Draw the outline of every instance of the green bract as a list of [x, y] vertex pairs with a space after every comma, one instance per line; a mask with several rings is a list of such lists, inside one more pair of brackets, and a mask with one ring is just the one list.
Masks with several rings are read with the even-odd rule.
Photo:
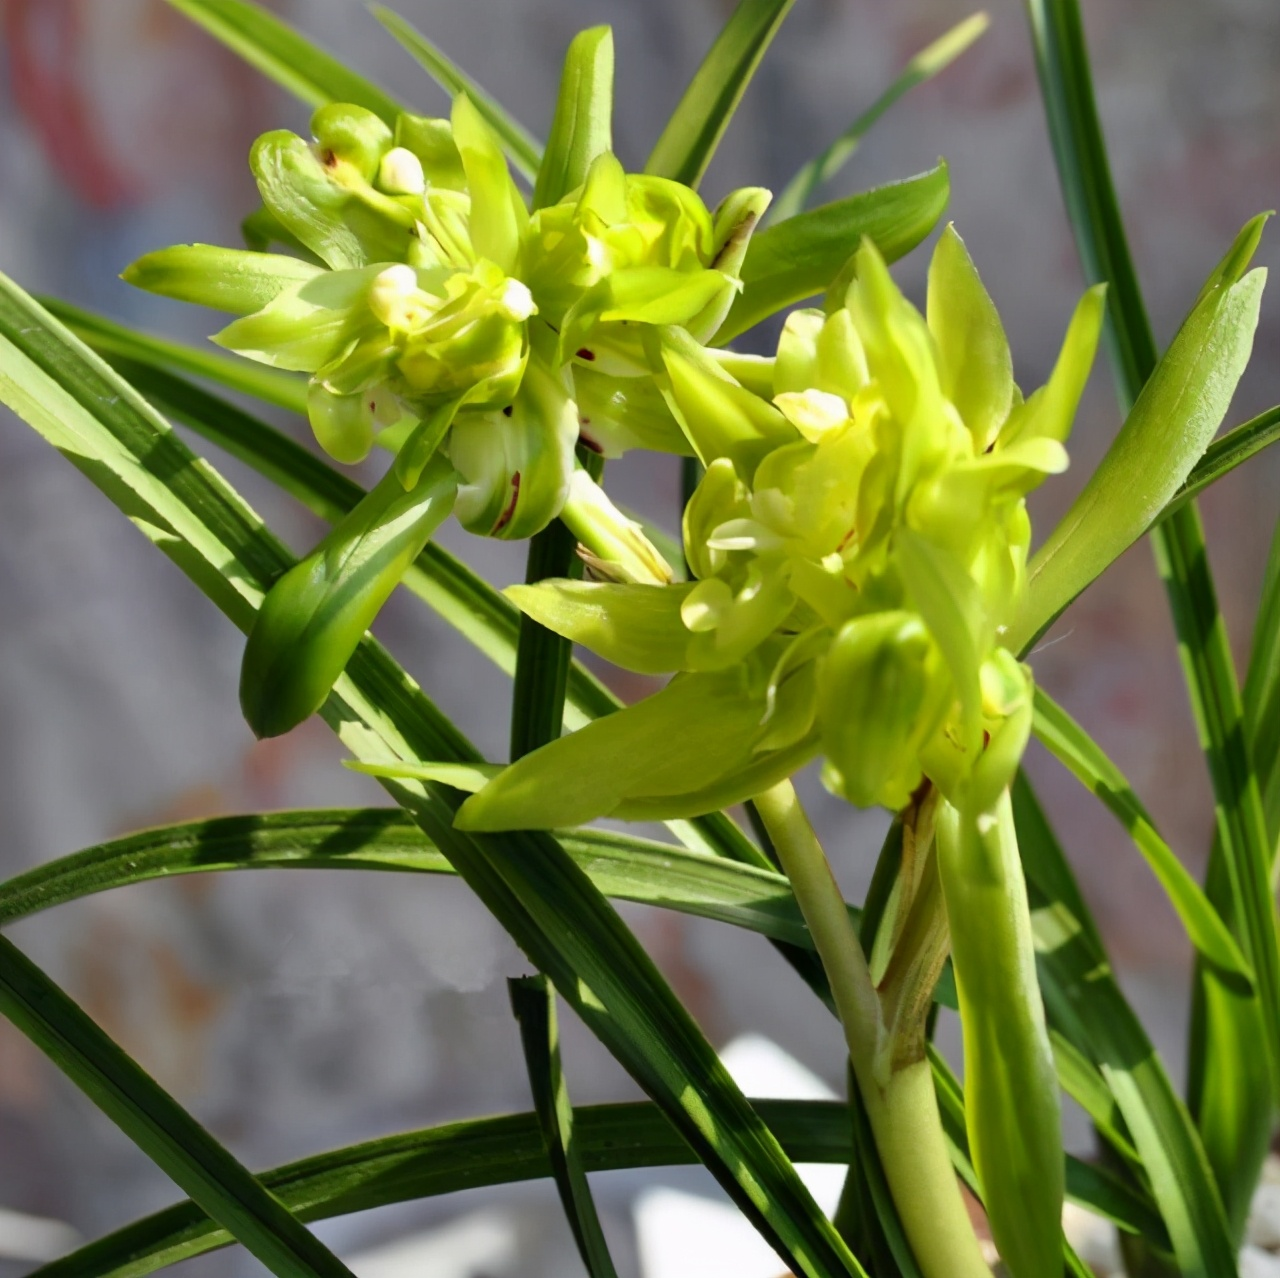
[[[1050, 382], [1025, 400], [1016, 387], [1003, 328], [958, 235], [948, 227], [933, 255], [926, 317], [904, 299], [869, 240], [858, 250], [843, 303], [830, 311], [800, 310], [788, 316], [771, 367], [749, 369], [750, 388], [680, 327], [658, 327], [645, 338], [668, 408], [707, 470], [685, 511], [684, 540], [693, 583], [676, 586], [550, 582], [509, 591], [517, 605], [534, 619], [632, 671], [686, 671], [686, 679], [733, 679], [758, 716], [750, 758], [724, 763], [713, 804], [698, 784], [663, 804], [643, 796], [650, 816], [708, 810], [761, 789], [759, 769], [774, 750], [823, 749], [827, 786], [856, 804], [902, 808], [926, 776], [956, 805], [985, 812], [1012, 778], [1026, 737], [1031, 677], [1002, 643], [1025, 591], [1030, 530], [1025, 494], [1068, 463], [1063, 445], [1093, 356], [1103, 315], [1100, 289], [1082, 298]], [[559, 756], [589, 743], [554, 742], [502, 774], [466, 804], [459, 820], [474, 829], [565, 823], [556, 804], [574, 804], [573, 820], [585, 819], [579, 785], [595, 816], [629, 813], [642, 795], [609, 786], [596, 767], [576, 780]], [[610, 719], [611, 738], [653, 714], [647, 703]], [[635, 767], [646, 740], [666, 750], [662, 732], [630, 743]], [[550, 777], [534, 813], [521, 799]], [[669, 735], [688, 718], [673, 697]]]

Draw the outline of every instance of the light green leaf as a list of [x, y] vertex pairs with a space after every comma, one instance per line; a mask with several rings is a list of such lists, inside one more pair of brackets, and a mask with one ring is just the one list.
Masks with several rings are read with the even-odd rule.
[[1155, 829], [1151, 819], [1121, 772], [1080, 726], [1039, 687], [1035, 693], [1034, 731], [1042, 743], [1121, 821], [1160, 882], [1197, 951], [1244, 994], [1253, 988], [1252, 974], [1228, 928], [1196, 882]]
[[1011, 408], [1013, 389], [1012, 357], [1000, 318], [953, 223], [947, 225], [935, 248], [928, 275], [927, 323], [937, 345], [941, 389], [959, 411], [982, 453], [995, 438]]
[[697, 187], [753, 75], [795, 0], [739, 0], [738, 6], [703, 59], [650, 154], [644, 171]]
[[[829, 1278], [862, 1272], [797, 1176], [775, 1138], [737, 1088], [701, 1032], [620, 918], [554, 839], [534, 834], [470, 837], [454, 828], [456, 793], [431, 784], [385, 781], [384, 786], [409, 812], [580, 1017], [673, 1119], [681, 1133], [751, 1221], [804, 1278]], [[15, 286], [0, 280], [0, 397], [70, 458], [241, 627], [248, 629], [266, 584], [288, 565], [288, 556], [241, 500], [204, 464], [190, 454], [142, 399]], [[373, 641], [365, 637], [322, 712], [352, 753], [368, 761], [440, 759], [477, 762], [474, 748]]]
[[741, 272], [744, 287], [714, 339], [721, 345], [776, 312], [825, 291], [865, 236], [873, 240], [887, 263], [901, 258], [927, 236], [940, 218], [949, 198], [949, 177], [944, 163], [924, 174], [842, 199], [766, 228], [752, 237]]
[[124, 281], [148, 292], [244, 316], [264, 307], [282, 291], [323, 273], [323, 267], [280, 254], [230, 249], [201, 244], [178, 245], [148, 253], [131, 264], [120, 276]]
[[518, 171], [531, 182], [535, 180], [541, 164], [543, 151], [540, 143], [490, 96], [420, 32], [401, 16], [383, 6], [375, 4], [369, 8], [373, 15], [452, 98], [460, 94], [467, 96], [500, 140], [504, 152]]
[[771, 221], [778, 222], [802, 212], [809, 204], [818, 187], [833, 178], [855, 153], [866, 133], [898, 100], [913, 88], [933, 78], [964, 52], [987, 28], [989, 20], [987, 13], [978, 12], [963, 20], [914, 56], [886, 91], [819, 155], [802, 166], [774, 202], [769, 214]]
[[555, 116], [533, 194], [534, 210], [556, 203], [585, 182], [591, 163], [599, 154], [612, 150], [612, 128], [614, 53], [612, 30], [606, 25], [581, 31], [570, 44], [564, 62]]
[[263, 73], [307, 104], [319, 106], [332, 101], [354, 103], [372, 111], [392, 126], [401, 106], [392, 98], [259, 5], [240, 0], [169, 0], [169, 3]]
[[560, 1057], [555, 995], [544, 975], [508, 979], [511, 1007], [520, 1025], [521, 1038], [539, 1125], [561, 1201], [589, 1278], [617, 1278], [587, 1179], [581, 1154], [575, 1138], [575, 1113], [569, 1098]]
[[207, 1132], [99, 1028], [64, 992], [8, 941], [0, 937], [0, 1012], [10, 1020], [168, 1175], [270, 1271], [282, 1278], [353, 1278], [348, 1268], [296, 1219], [284, 1205]]
[[[1222, 277], [1193, 309], [1139, 397], [1118, 436], [1079, 497], [1031, 561], [1025, 607], [1010, 637], [1010, 646], [1018, 651], [1031, 641], [1122, 552], [1146, 531], [1178, 490], [1222, 422], [1251, 350], [1266, 271], [1255, 270], [1243, 278]], [[1249, 223], [1239, 239], [1256, 239], [1257, 223]]]
[[619, 584], [555, 579], [531, 585], [509, 587], [504, 593], [526, 615], [556, 633], [584, 647], [620, 667], [640, 673], [659, 674], [685, 669], [691, 634], [681, 618], [680, 607], [692, 586], [679, 587], [636, 584]]
[[[1181, 487], [1160, 513], [1157, 522], [1164, 520], [1192, 501], [1205, 489], [1246, 461], [1280, 439], [1280, 407], [1270, 409], [1213, 441], [1204, 452]], [[1249, 702], [1246, 694], [1245, 703], [1247, 709]]]

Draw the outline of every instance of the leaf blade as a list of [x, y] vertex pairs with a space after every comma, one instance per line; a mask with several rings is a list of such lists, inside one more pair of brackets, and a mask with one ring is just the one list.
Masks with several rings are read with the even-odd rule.
[[174, 7], [274, 81], [312, 107], [334, 101], [351, 102], [374, 112], [391, 126], [402, 108], [392, 97], [258, 5], [242, 0], [167, 0]]
[[751, 78], [795, 0], [742, 0], [704, 57], [653, 148], [645, 166], [645, 172], [697, 187]]

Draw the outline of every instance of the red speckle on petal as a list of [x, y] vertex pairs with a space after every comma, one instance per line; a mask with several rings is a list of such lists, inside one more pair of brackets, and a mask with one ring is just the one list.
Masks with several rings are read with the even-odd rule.
[[521, 476], [518, 471], [513, 474], [511, 482], [511, 494], [507, 505], [493, 527], [492, 533], [496, 534], [503, 530], [510, 522], [515, 512], [519, 496]]
[[575, 353], [577, 357], [586, 361], [591, 362], [596, 359], [594, 352], [587, 348], [583, 347], [578, 349]]

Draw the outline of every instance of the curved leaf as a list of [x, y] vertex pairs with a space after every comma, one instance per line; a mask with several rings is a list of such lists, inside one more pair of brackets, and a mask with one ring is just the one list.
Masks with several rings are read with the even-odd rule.
[[1080, 726], [1040, 688], [1036, 689], [1033, 728], [1039, 740], [1123, 823], [1159, 881], [1198, 952], [1243, 994], [1253, 988], [1252, 974], [1229, 930], [1198, 884], [1155, 829], [1151, 819], [1122, 773]]
[[[262, 1183], [306, 1221], [473, 1188], [548, 1177], [551, 1169], [535, 1114], [527, 1113], [462, 1121], [388, 1137], [315, 1156], [261, 1174]], [[181, 1203], [138, 1221], [38, 1270], [31, 1278], [137, 1278], [184, 1259], [227, 1245], [231, 1238], [191, 1203]], [[586, 1171], [691, 1165], [697, 1158], [655, 1104], [644, 1102], [579, 1107], [575, 1112], [575, 1134]], [[850, 1118], [845, 1106], [837, 1102], [760, 1100], [755, 1105], [794, 1162], [847, 1164], [852, 1152]], [[1071, 1198], [1132, 1233], [1160, 1233], [1160, 1224], [1136, 1198], [1104, 1171], [1069, 1158], [1068, 1183]], [[963, 1135], [962, 1098], [959, 1133]]]
[[401, 108], [393, 98], [311, 42], [293, 28], [258, 5], [242, 0], [167, 0], [172, 5], [252, 65], [306, 103], [316, 107], [332, 101], [354, 103], [374, 112], [392, 126]]
[[752, 236], [741, 272], [743, 289], [714, 338], [721, 345], [775, 312], [826, 290], [865, 235], [874, 241], [886, 263], [896, 261], [924, 240], [939, 220], [949, 199], [949, 179], [946, 164], [940, 165], [920, 175], [838, 200], [764, 229]]
[[370, 5], [371, 13], [397, 41], [452, 98], [465, 93], [496, 135], [513, 166], [530, 181], [535, 180], [542, 161], [542, 146], [526, 129], [407, 20], [382, 5]]
[[[1201, 492], [1264, 449], [1280, 440], [1280, 407], [1270, 409], [1213, 441], [1204, 452], [1181, 487], [1160, 513], [1157, 522], [1170, 516], [1197, 497]], [[1247, 694], [1244, 703], [1248, 706]]]

